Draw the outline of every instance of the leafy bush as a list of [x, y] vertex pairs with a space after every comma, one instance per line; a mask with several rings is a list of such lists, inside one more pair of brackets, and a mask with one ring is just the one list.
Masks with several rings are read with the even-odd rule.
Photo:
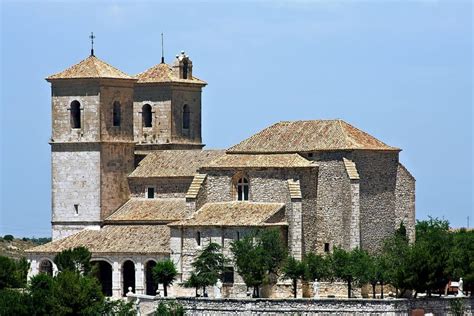
[[8, 289], [0, 290], [0, 315], [17, 315], [15, 316], [31, 315], [30, 311], [31, 309], [31, 303], [28, 295], [24, 293], [17, 290]]
[[0, 256], [0, 289], [7, 288], [18, 288], [26, 286], [26, 282], [28, 270], [30, 265], [26, 259], [22, 258], [18, 260], [11, 259], [4, 256]]
[[183, 316], [184, 314], [184, 309], [182, 305], [174, 301], [168, 302], [162, 302], [164, 301], [160, 302], [154, 314], [156, 316]]
[[10, 242], [14, 240], [14, 236], [9, 234], [7, 235], [6, 235], [2, 238], [5, 240]]

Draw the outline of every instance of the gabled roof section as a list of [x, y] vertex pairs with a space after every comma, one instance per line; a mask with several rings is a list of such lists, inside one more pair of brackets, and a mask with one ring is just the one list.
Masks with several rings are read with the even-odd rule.
[[202, 166], [224, 154], [224, 150], [164, 150], [162, 151], [155, 151], [150, 153], [140, 162], [138, 166], [128, 177], [132, 178], [172, 177], [193, 177], [199, 168]]
[[203, 166], [203, 170], [210, 168], [215, 169], [238, 168], [291, 168], [312, 167], [316, 167], [317, 165], [310, 161], [295, 153], [296, 154], [226, 154], [218, 158]]
[[207, 203], [198, 210], [191, 218], [168, 224], [168, 226], [181, 226], [185, 227], [200, 226], [252, 226], [256, 227], [263, 226], [286, 226], [283, 203], [262, 203], [242, 201]]
[[343, 150], [368, 150], [399, 151], [399, 149], [387, 145], [370, 135], [341, 120], [312, 120], [308, 121], [285, 121], [277, 123], [269, 127], [246, 139], [240, 143], [228, 149], [226, 153], [284, 153]]
[[174, 73], [172, 69], [167, 63], [161, 63], [154, 66], [139, 74], [135, 75], [135, 78], [138, 79], [137, 83], [174, 83], [172, 82], [181, 83], [186, 83], [202, 85], [207, 85], [206, 82], [193, 76], [191, 79], [179, 79]]
[[118, 69], [101, 60], [93, 55], [92, 55], [87, 58], [61, 72], [52, 75], [46, 78], [47, 81], [58, 79], [80, 79], [93, 78], [97, 79], [102, 78], [125, 79], [132, 80], [137, 80]]
[[164, 223], [184, 219], [187, 214], [186, 202], [184, 198], [158, 198], [154, 199], [142, 198], [131, 198], [115, 212], [105, 219], [106, 223], [112, 224], [131, 223], [129, 224], [148, 223]]
[[87, 248], [93, 255], [99, 253], [123, 253], [146, 254], [165, 254], [169, 253], [169, 247], [170, 229], [165, 225], [108, 225], [99, 230], [92, 230], [86, 229], [64, 238], [42, 245], [29, 249], [25, 252], [32, 253], [57, 253], [67, 249], [83, 246]]

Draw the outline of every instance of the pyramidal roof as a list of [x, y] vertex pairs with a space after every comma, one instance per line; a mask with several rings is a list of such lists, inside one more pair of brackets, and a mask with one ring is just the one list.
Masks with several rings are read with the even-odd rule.
[[324, 151], [347, 150], [370, 150], [399, 151], [400, 149], [389, 146], [372, 136], [341, 120], [311, 120], [309, 121], [285, 121], [277, 123], [244, 140], [238, 144], [228, 149], [226, 153], [288, 153], [301, 152]]
[[74, 65], [61, 72], [52, 75], [46, 78], [47, 80], [62, 79], [68, 79], [91, 78], [106, 78], [125, 79], [136, 80], [130, 76], [116, 68], [101, 60], [93, 55], [91, 55], [77, 64]]
[[165, 63], [160, 63], [150, 68], [143, 72], [136, 75], [135, 78], [138, 79], [137, 83], [169, 83], [173, 82], [188, 83], [198, 84], [202, 85], [206, 85], [206, 82], [193, 76], [191, 79], [182, 79], [178, 78], [169, 65]]

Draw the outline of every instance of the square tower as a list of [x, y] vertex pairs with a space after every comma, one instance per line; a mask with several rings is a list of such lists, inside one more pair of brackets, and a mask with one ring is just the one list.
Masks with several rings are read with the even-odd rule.
[[199, 149], [203, 147], [201, 135], [201, 99], [202, 89], [207, 83], [193, 76], [191, 59], [182, 51], [176, 58], [172, 66], [167, 65], [164, 61], [135, 76], [138, 80], [135, 87], [134, 102], [134, 138], [136, 142], [137, 153], [160, 149]]
[[50, 141], [52, 153], [52, 234], [53, 240], [65, 237], [85, 228], [99, 229], [102, 221], [129, 198], [127, 175], [133, 170], [134, 164], [133, 114], [133, 99], [135, 79], [95, 57], [92, 55], [79, 63], [46, 79], [52, 85], [52, 136]]

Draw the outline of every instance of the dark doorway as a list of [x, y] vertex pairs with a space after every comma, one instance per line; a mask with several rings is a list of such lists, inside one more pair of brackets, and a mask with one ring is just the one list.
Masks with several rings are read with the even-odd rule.
[[104, 261], [96, 261], [95, 263], [94, 261], [95, 269], [95, 275], [96, 277], [99, 281], [101, 285], [102, 293], [106, 296], [112, 296], [112, 267], [108, 262]]
[[50, 261], [46, 259], [46, 260], [41, 261], [39, 267], [39, 271], [40, 273], [44, 273], [51, 276], [53, 275], [53, 267], [51, 261]]
[[122, 267], [123, 287], [123, 296], [126, 296], [127, 291], [128, 293], [128, 288], [131, 287], [133, 292], [135, 291], [135, 269], [134, 264], [132, 261], [128, 260], [129, 261], [125, 261]]
[[146, 263], [145, 269], [146, 287], [146, 295], [151, 295], [155, 296], [156, 295], [157, 285], [154, 281], [152, 272], [154, 267], [156, 266], [156, 262], [152, 260], [151, 260]]

